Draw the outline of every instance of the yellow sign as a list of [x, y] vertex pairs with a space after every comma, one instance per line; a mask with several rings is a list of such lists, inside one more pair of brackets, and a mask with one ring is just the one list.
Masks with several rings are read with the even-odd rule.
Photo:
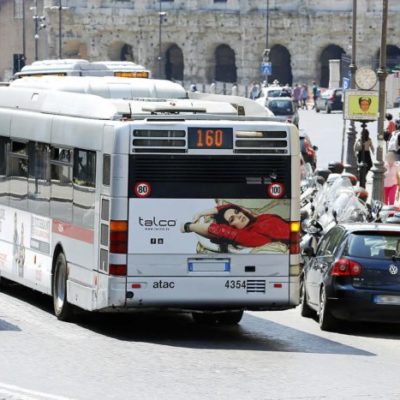
[[347, 90], [345, 93], [345, 110], [344, 119], [355, 120], [377, 120], [379, 113], [379, 99], [378, 92], [374, 91], [361, 91]]
[[145, 71], [122, 71], [116, 71], [115, 73], [114, 71], [114, 76], [118, 77], [131, 78], [149, 78], [149, 72]]

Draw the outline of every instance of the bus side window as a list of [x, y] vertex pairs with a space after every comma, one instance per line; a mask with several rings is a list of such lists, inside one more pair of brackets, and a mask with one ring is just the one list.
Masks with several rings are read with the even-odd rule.
[[0, 137], [0, 203], [8, 205], [9, 188], [8, 184], [7, 175], [7, 159], [9, 144], [8, 138]]
[[79, 225], [94, 229], [94, 216], [95, 196], [96, 174], [96, 152], [80, 149], [74, 149], [73, 186], [74, 190], [73, 195], [73, 223]]
[[111, 156], [108, 154], [104, 154], [103, 157], [103, 177], [102, 181], [103, 185], [108, 186], [110, 186], [111, 174]]
[[49, 154], [50, 147], [47, 144], [35, 142], [29, 142], [28, 152], [29, 150], [29, 167], [28, 190], [28, 208], [30, 212], [40, 214], [46, 216], [50, 216], [50, 177]]
[[52, 147], [50, 150], [50, 171], [51, 185], [50, 208], [50, 213], [51, 217], [66, 222], [72, 222], [73, 184], [72, 186], [73, 156], [73, 150], [64, 148]]
[[28, 184], [28, 144], [24, 142], [12, 141], [11, 144], [11, 150], [8, 159], [8, 168], [7, 175], [9, 183], [10, 193], [10, 206], [23, 210], [27, 210]]

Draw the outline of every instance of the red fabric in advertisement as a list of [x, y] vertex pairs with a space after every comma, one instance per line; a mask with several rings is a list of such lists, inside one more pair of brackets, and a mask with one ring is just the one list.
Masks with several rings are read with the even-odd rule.
[[[289, 223], [277, 215], [268, 214], [264, 214], [257, 217], [255, 222], [242, 229], [237, 229], [227, 225], [212, 223], [208, 229], [208, 233], [218, 238], [226, 239], [245, 247], [258, 247], [276, 241], [288, 242], [290, 235], [290, 228]], [[220, 208], [228, 208], [226, 206]]]

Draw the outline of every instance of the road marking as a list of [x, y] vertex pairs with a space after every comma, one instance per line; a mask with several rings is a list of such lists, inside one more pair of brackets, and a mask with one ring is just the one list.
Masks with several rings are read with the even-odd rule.
[[[10, 396], [14, 396], [15, 398], [17, 400], [58, 400], [72, 400], [72, 398], [68, 398], [63, 396], [54, 395], [37, 391], [22, 388], [18, 386], [6, 384], [0, 382], [0, 395], [5, 393]], [[15, 396], [20, 396], [16, 398]]]

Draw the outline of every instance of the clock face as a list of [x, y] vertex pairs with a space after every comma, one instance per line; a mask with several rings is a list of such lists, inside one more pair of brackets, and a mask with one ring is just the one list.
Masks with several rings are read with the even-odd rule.
[[369, 90], [373, 88], [376, 84], [377, 80], [377, 76], [375, 72], [371, 69], [366, 67], [361, 67], [363, 68], [358, 69], [355, 74], [355, 80], [356, 84], [360, 89]]

